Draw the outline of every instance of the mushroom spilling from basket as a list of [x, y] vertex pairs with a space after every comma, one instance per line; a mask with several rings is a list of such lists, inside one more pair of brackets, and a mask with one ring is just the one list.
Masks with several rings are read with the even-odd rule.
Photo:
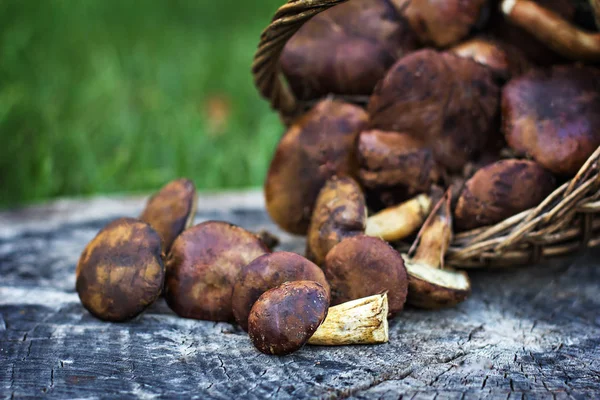
[[471, 295], [471, 283], [465, 268], [528, 264], [600, 244], [600, 107], [600, 39], [596, 24], [600, 21], [600, 3], [596, 0], [447, 0], [292, 0], [281, 8], [262, 36], [252, 69], [257, 87], [279, 112], [287, 128], [273, 155], [264, 185], [266, 212], [283, 231], [307, 237], [305, 255], [274, 250], [278, 240], [266, 232], [257, 234], [223, 221], [206, 221], [191, 227], [196, 207], [194, 184], [184, 179], [172, 181], [149, 200], [139, 219], [123, 218], [108, 224], [86, 247], [77, 266], [77, 291], [85, 308], [98, 318], [119, 322], [138, 316], [163, 293], [167, 304], [179, 317], [239, 324], [259, 352], [283, 356], [310, 345], [378, 344], [388, 342], [388, 318], [401, 318], [405, 307], [432, 309], [457, 306]]

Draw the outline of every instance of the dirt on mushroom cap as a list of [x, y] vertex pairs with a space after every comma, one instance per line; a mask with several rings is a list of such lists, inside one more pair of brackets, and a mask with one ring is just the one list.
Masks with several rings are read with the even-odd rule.
[[257, 236], [238, 226], [220, 221], [207, 221], [184, 231], [174, 242], [166, 263], [165, 298], [169, 306], [181, 317], [217, 321], [230, 321], [234, 319], [232, 309], [232, 297], [233, 287], [242, 268], [253, 260], [270, 251]]
[[330, 288], [323, 272], [318, 266], [298, 254], [287, 252], [276, 252], [270, 254], [266, 254], [258, 257], [243, 268], [236, 282], [233, 290], [232, 305], [233, 313], [237, 322], [244, 330], [248, 331], [248, 316], [253, 305], [260, 296], [265, 292], [286, 282], [293, 281], [314, 281], [318, 283], [325, 289], [328, 299], [330, 295]]
[[295, 281], [285, 283], [262, 294], [253, 306], [248, 321], [248, 333], [255, 347], [265, 354], [285, 355], [300, 349], [314, 333], [327, 316], [329, 301], [326, 290], [318, 283], [310, 281]]
[[86, 247], [80, 257], [76, 270], [76, 289], [84, 307], [95, 316], [101, 319], [111, 321], [122, 321], [135, 317], [156, 300], [162, 290], [165, 272], [161, 254], [161, 241], [159, 236], [147, 223], [131, 218], [120, 218], [106, 225]]

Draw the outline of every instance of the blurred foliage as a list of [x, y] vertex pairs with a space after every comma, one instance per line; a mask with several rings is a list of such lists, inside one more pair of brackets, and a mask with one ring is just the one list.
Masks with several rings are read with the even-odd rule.
[[0, 206], [43, 200], [57, 196], [146, 191], [158, 188], [167, 181], [180, 176], [192, 177], [200, 190], [256, 186], [262, 183], [272, 152], [283, 129], [277, 116], [259, 96], [253, 86], [250, 65], [261, 32], [282, 0], [263, 0], [248, 2], [233, 0], [155, 0], [142, 2], [130, 0], [5, 0], [0, 3], [0, 179]]

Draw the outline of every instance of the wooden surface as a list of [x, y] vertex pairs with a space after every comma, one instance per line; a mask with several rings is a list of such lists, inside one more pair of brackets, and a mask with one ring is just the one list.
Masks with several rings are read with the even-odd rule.
[[[146, 398], [167, 397], [236, 399], [241, 398], [380, 398], [384, 399], [509, 398], [594, 398], [600, 395], [600, 252], [595, 250], [567, 259], [516, 270], [471, 272], [474, 289], [472, 297], [457, 308], [436, 312], [409, 309], [391, 322], [390, 343], [384, 345], [336, 348], [306, 347], [291, 356], [276, 357], [259, 354], [252, 346], [246, 334], [230, 324], [178, 319], [161, 300], [136, 320], [126, 323], [105, 323], [95, 319], [83, 309], [74, 290], [74, 266], [84, 246], [105, 223], [118, 216], [137, 216], [145, 199], [98, 198], [85, 201], [63, 201], [28, 209], [0, 213], [0, 398]], [[227, 220], [250, 229], [266, 228], [281, 234], [266, 217], [260, 191], [200, 197], [196, 222], [211, 219]], [[282, 234], [282, 249], [303, 251], [304, 240]]]

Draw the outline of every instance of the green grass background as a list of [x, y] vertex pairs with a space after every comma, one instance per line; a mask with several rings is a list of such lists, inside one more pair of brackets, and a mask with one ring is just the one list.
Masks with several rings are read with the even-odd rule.
[[[273, 150], [283, 129], [277, 116], [253, 88], [250, 66], [260, 33], [283, 0], [240, 1], [236, 0], [5, 0], [0, 3], [0, 201], [0, 207], [37, 202], [61, 196], [83, 196], [101, 193], [137, 193], [156, 189], [175, 177], [184, 176], [192, 178], [200, 191], [261, 186]], [[207, 100], [214, 97], [226, 98], [230, 104], [230, 115], [221, 132], [211, 132], [206, 110]]]

